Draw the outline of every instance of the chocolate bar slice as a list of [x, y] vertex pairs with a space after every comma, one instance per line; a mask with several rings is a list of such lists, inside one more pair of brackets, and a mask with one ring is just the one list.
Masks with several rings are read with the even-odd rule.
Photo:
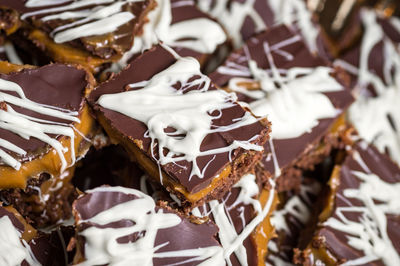
[[256, 115], [268, 117], [272, 124], [271, 139], [264, 145], [265, 153], [259, 171], [265, 170], [271, 176], [278, 177], [278, 191], [290, 190], [298, 187], [302, 170], [311, 169], [329, 155], [333, 147], [337, 146], [340, 129], [344, 126], [341, 115], [353, 100], [350, 91], [347, 86], [347, 76], [344, 72], [327, 65], [323, 59], [313, 56], [310, 52], [299, 34], [284, 26], [277, 26], [249, 40], [245, 46], [230, 55], [224, 64], [209, 76], [219, 87], [235, 92], [244, 106], [248, 106]]
[[386, 155], [379, 153], [377, 149], [363, 141], [356, 144], [354, 148], [342, 164], [337, 166], [333, 171], [330, 182], [330, 191], [326, 194], [323, 210], [319, 216], [319, 222], [311, 240], [308, 245], [302, 252], [298, 251], [295, 257], [295, 262], [304, 265], [331, 265], [347, 263], [349, 265], [395, 265], [400, 263], [400, 248], [398, 240], [400, 236], [400, 209], [398, 205], [399, 200], [400, 170]]
[[[335, 65], [345, 68], [351, 75], [352, 83], [355, 87], [355, 93], [357, 97], [357, 101], [349, 108], [348, 119], [355, 128], [360, 136], [368, 142], [373, 144], [382, 152], [386, 153], [395, 161], [400, 163], [400, 116], [398, 109], [400, 91], [398, 82], [400, 75], [400, 56], [398, 48], [400, 43], [400, 31], [396, 31], [394, 18], [386, 18], [373, 10], [367, 9], [363, 9], [360, 15], [364, 26], [364, 32], [361, 43], [335, 61]], [[370, 124], [374, 124], [373, 128]]]
[[134, 37], [134, 44], [130, 50], [124, 54], [120, 61], [113, 66], [111, 70], [120, 70], [126, 67], [126, 65], [142, 52], [161, 42], [171, 47], [181, 56], [192, 56], [199, 60], [202, 66], [204, 66], [224, 49], [228, 46], [228, 39], [224, 30], [216, 21], [209, 16], [198, 9], [193, 1], [169, 0], [154, 0], [158, 4], [153, 10], [148, 13], [148, 21], [143, 27], [142, 33]]
[[308, 223], [312, 220], [314, 212], [315, 202], [319, 194], [320, 194], [321, 186], [320, 182], [313, 178], [304, 176], [298, 192], [290, 191], [281, 193], [279, 199], [280, 202], [277, 208], [272, 214], [270, 220], [272, 225], [275, 229], [276, 236], [268, 243], [267, 265], [291, 265], [293, 260], [293, 249], [297, 247], [299, 242], [300, 233], [304, 230]]
[[319, 44], [318, 36], [319, 32], [318, 26], [313, 23], [312, 14], [307, 8], [305, 1], [301, 0], [255, 0], [251, 1], [233, 0], [216, 1], [212, 0], [197, 0], [198, 5], [201, 10], [208, 13], [215, 18], [226, 28], [228, 33], [233, 40], [235, 48], [239, 48], [249, 39], [259, 33], [275, 25], [284, 24], [294, 30], [300, 31], [312, 51], [317, 52]]
[[213, 223], [202, 221], [193, 217], [187, 217], [165, 206], [156, 205], [152, 198], [137, 190], [120, 187], [108, 187], [104, 186], [88, 191], [77, 199], [74, 204], [74, 212], [77, 234], [77, 251], [74, 262], [86, 265], [100, 265], [118, 263], [131, 263], [147, 265], [197, 265], [201, 263], [212, 265], [224, 265], [223, 250], [215, 238], [218, 229]]
[[28, 40], [33, 43], [56, 61], [66, 63], [78, 63], [93, 71], [98, 70], [102, 64], [118, 60], [123, 54], [131, 48], [133, 41], [133, 37], [141, 31], [147, 14], [155, 5], [153, 0], [133, 1], [124, 0], [116, 1], [105, 0], [97, 1], [84, 0], [74, 1], [43, 2], [34, 0], [4, 0], [0, 5], [1, 10], [0, 23], [1, 27], [8, 35], [15, 33], [22, 39]]
[[71, 206], [74, 189], [70, 182], [76, 160], [84, 156], [91, 145], [92, 140], [99, 130], [98, 126], [91, 115], [85, 97], [92, 89], [95, 83], [92, 75], [82, 69], [68, 65], [54, 64], [38, 68], [29, 65], [23, 66], [11, 64], [7, 62], [0, 62], [0, 95], [1, 102], [0, 119], [0, 135], [1, 139], [0, 150], [0, 194], [5, 203], [12, 205], [23, 215], [40, 227], [71, 217]]
[[[90, 140], [94, 135], [97, 128], [86, 104], [85, 97], [92, 89], [94, 85], [94, 78], [85, 70], [68, 65], [52, 64], [40, 68], [11, 65], [10, 73], [0, 73], [1, 93], [1, 118], [0, 135], [2, 139], [1, 143], [0, 188], [25, 188], [27, 180], [38, 177], [43, 173], [58, 176], [75, 163], [76, 159], [84, 155], [90, 146]], [[1, 62], [0, 64], [9, 66], [11, 64]]]
[[269, 126], [266, 118], [257, 118], [237, 103], [235, 94], [216, 89], [208, 77], [201, 73], [199, 62], [192, 57], [180, 57], [170, 48], [158, 45], [137, 58], [124, 70], [96, 88], [90, 96], [89, 101], [97, 114], [98, 120], [113, 141], [122, 145], [151, 177], [156, 180], [181, 199], [184, 205], [194, 206], [205, 201], [222, 197], [242, 175], [248, 172], [259, 160], [263, 152], [262, 146], [268, 138]]
[[243, 176], [223, 198], [219, 200], [213, 200], [198, 207], [191, 212], [196, 216], [201, 217], [209, 217], [219, 227], [218, 238], [225, 251], [225, 256], [227, 265], [265, 265], [265, 259], [267, 252], [268, 241], [274, 236], [274, 229], [270, 222], [270, 217], [277, 204], [278, 200], [277, 194], [273, 183], [268, 183], [264, 187], [265, 181], [251, 173]]

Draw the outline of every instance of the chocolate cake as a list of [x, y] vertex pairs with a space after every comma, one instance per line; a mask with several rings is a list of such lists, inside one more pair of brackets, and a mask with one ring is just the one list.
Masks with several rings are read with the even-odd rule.
[[249, 40], [245, 46], [230, 55], [224, 64], [209, 76], [217, 85], [229, 91], [234, 91], [244, 106], [248, 106], [256, 115], [268, 117], [272, 123], [272, 131], [270, 140], [264, 145], [265, 152], [260, 167], [267, 171], [269, 175], [278, 177], [278, 191], [294, 189], [299, 185], [301, 169], [312, 169], [318, 163], [328, 156], [333, 147], [337, 145], [339, 132], [344, 125], [340, 117], [353, 100], [346, 83], [347, 75], [342, 71], [327, 65], [323, 59], [313, 56], [307, 48], [300, 35], [284, 26], [277, 26]]
[[[165, 46], [159, 45], [135, 59], [128, 67], [108, 81], [97, 87], [90, 96], [89, 100], [97, 115], [98, 120], [113, 141], [122, 145], [151, 177], [159, 182], [189, 206], [195, 206], [204, 202], [224, 195], [239, 178], [253, 167], [262, 155], [262, 146], [268, 138], [269, 126], [266, 118], [257, 118], [237, 103], [235, 95], [215, 88], [208, 77], [201, 73], [199, 62], [192, 58], [181, 57]], [[141, 68], [145, 71], [137, 72], [136, 68]], [[128, 107], [133, 105], [137, 106], [134, 110]]]

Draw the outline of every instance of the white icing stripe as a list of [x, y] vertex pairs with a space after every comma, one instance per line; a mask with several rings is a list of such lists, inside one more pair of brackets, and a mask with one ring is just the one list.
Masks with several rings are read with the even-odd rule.
[[[136, 265], [141, 266], [146, 265], [153, 265], [153, 258], [185, 257], [192, 258], [185, 261], [196, 261], [205, 260], [199, 265], [222, 265], [223, 261], [221, 247], [217, 246], [212, 246], [203, 248], [164, 252], [157, 252], [158, 249], [164, 246], [168, 246], [170, 242], [167, 242], [155, 247], [155, 241], [157, 234], [160, 229], [165, 229], [177, 226], [181, 223], [181, 218], [177, 215], [173, 213], [165, 213], [162, 209], [156, 212], [154, 200], [150, 197], [139, 191], [122, 187], [100, 187], [95, 189], [87, 191], [87, 193], [106, 192], [118, 192], [130, 195], [136, 195], [138, 198], [119, 204], [113, 207], [101, 212], [87, 220], [79, 221], [79, 224], [84, 223], [89, 223], [99, 225], [104, 225], [123, 220], [128, 221], [132, 221], [132, 225], [118, 228], [99, 228], [94, 226], [90, 227], [79, 233], [81, 236], [85, 237], [85, 256], [86, 260], [78, 265]], [[139, 232], [139, 239], [134, 242], [120, 243], [117, 241], [119, 238]], [[178, 265], [184, 262], [173, 264]]]
[[[50, 14], [41, 18], [41, 21], [79, 19], [75, 21], [68, 23], [53, 30], [50, 35], [53, 37], [56, 43], [62, 43], [74, 40], [83, 37], [101, 35], [115, 31], [116, 29], [125, 24], [134, 18], [134, 15], [130, 12], [123, 12], [123, 6], [129, 3], [142, 1], [144, 0], [122, 0], [118, 1], [110, 0], [78, 0], [65, 5], [58, 7], [49, 8], [27, 13], [21, 16], [22, 20], [29, 17]], [[28, 1], [26, 4], [27, 7], [42, 7], [50, 4], [50, 1], [45, 4], [40, 1]], [[60, 0], [53, 4], [66, 3], [66, 1]], [[84, 8], [88, 8], [83, 10], [75, 10], [78, 9], [83, 9]]]
[[9, 217], [6, 215], [0, 218], [0, 251], [0, 265], [20, 265], [25, 260], [28, 264], [32, 266], [41, 265], [37, 260], [32, 252], [30, 247], [24, 239], [20, 240], [21, 234], [14, 226], [11, 221]]
[[[33, 137], [38, 139], [48, 144], [54, 148], [61, 160], [61, 173], [67, 168], [67, 161], [64, 155], [62, 155], [69, 149], [63, 146], [58, 140], [50, 137], [48, 134], [68, 136], [71, 140], [71, 144], [70, 148], [72, 165], [75, 160], [74, 135], [74, 129], [67, 124], [59, 123], [27, 116], [14, 110], [10, 104], [24, 108], [35, 112], [41, 114], [56, 118], [79, 123], [81, 121], [76, 117], [79, 113], [68, 110], [41, 104], [32, 101], [26, 98], [22, 89], [17, 83], [11, 82], [0, 78], [0, 102], [6, 103], [7, 110], [0, 109], [0, 128], [14, 133], [26, 139]], [[0, 149], [0, 159], [5, 163], [19, 171], [21, 164], [17, 159]], [[3, 139], [0, 139], [0, 147], [7, 149], [20, 155], [27, 154], [23, 149]], [[7, 92], [13, 92], [17, 93], [19, 97], [11, 95]]]
[[[295, 138], [312, 131], [312, 128], [318, 125], [318, 120], [337, 116], [340, 111], [335, 108], [327, 96], [322, 93], [339, 91], [343, 90], [343, 86], [337, 82], [330, 74], [334, 71], [328, 67], [305, 68], [297, 67], [286, 70], [277, 68], [273, 59], [272, 52], [280, 51], [284, 45], [275, 45], [274, 49], [270, 48], [267, 42], [264, 42], [264, 48], [266, 57], [269, 62], [270, 69], [266, 70], [259, 68], [254, 60], [249, 60], [249, 71], [253, 79], [233, 78], [229, 81], [228, 87], [232, 90], [246, 95], [256, 100], [249, 104], [250, 109], [258, 116], [267, 116], [272, 123], [272, 131], [271, 136], [275, 139], [284, 139]], [[249, 82], [256, 82], [260, 84], [260, 90], [248, 90], [240, 84], [245, 84]], [[284, 40], [285, 45], [289, 45], [293, 42]], [[231, 74], [225, 66], [223, 72]], [[294, 57], [288, 54], [287, 59]]]
[[[207, 212], [207, 206], [203, 205], [203, 214], [197, 207], [192, 211], [195, 216], [202, 217], [209, 216], [211, 213], [214, 218], [214, 221], [220, 229], [218, 235], [222, 246], [224, 250], [224, 255], [227, 265], [232, 265], [230, 258], [231, 254], [234, 253], [241, 265], [246, 266], [248, 265], [247, 256], [247, 252], [243, 242], [265, 218], [270, 211], [275, 194], [275, 185], [274, 181], [270, 180], [272, 188], [270, 189], [268, 199], [264, 207], [262, 207], [260, 202], [253, 198], [259, 195], [259, 189], [255, 179], [256, 179], [255, 175], [249, 174], [242, 177], [238, 183], [233, 187], [241, 189], [239, 195], [232, 206], [227, 206], [225, 202], [220, 202], [216, 200], [210, 201], [208, 205], [209, 212]], [[244, 222], [242, 231], [238, 234], [228, 211], [234, 208], [239, 204], [252, 205], [256, 215], [247, 226]], [[238, 209], [243, 217], [243, 209]], [[229, 198], [229, 193], [225, 198]]]
[[172, 17], [171, 8], [186, 5], [193, 5], [193, 1], [186, 1], [176, 2], [171, 6], [170, 0], [156, 0], [157, 6], [154, 10], [150, 11], [148, 15], [149, 22], [143, 26], [143, 34], [135, 37], [133, 46], [129, 52], [125, 53], [121, 60], [113, 67], [117, 70], [123, 69], [127, 64], [128, 60], [132, 58], [132, 56], [150, 48], [160, 41], [169, 46], [176, 47], [181, 47], [193, 50], [200, 53], [211, 54], [216, 50], [217, 46], [225, 42], [227, 38], [225, 33], [220, 25], [212, 20], [205, 18], [198, 18], [185, 20], [177, 23], [172, 24]]
[[[338, 218], [330, 217], [324, 224], [342, 232], [347, 233], [348, 244], [354, 248], [362, 251], [366, 255], [355, 260], [350, 260], [342, 265], [364, 265], [370, 262], [381, 259], [385, 265], [400, 265], [400, 257], [395, 248], [387, 233], [387, 214], [400, 215], [400, 183], [387, 183], [378, 176], [373, 173], [367, 173], [356, 171], [352, 171], [353, 176], [361, 181], [359, 188], [351, 188], [345, 189], [343, 193], [345, 198], [351, 198], [358, 199], [364, 206], [356, 206], [350, 205], [347, 207], [338, 207], [335, 212]], [[345, 216], [346, 212], [356, 212], [360, 214], [360, 219], [357, 221], [350, 220]], [[357, 159], [362, 161], [361, 157]], [[366, 164], [363, 161], [361, 165]]]
[[331, 25], [331, 28], [336, 31], [340, 30], [342, 28], [345, 21], [351, 11], [353, 7], [356, 2], [356, 0], [343, 0], [341, 4]]
[[12, 43], [8, 42], [7, 41], [4, 45], [4, 50], [8, 59], [8, 60], [10, 63], [22, 65], [23, 63], [23, 62], [19, 57]]
[[[158, 160], [153, 153], [153, 157], [161, 166], [172, 162], [178, 165], [179, 161], [185, 160], [192, 163], [192, 168], [190, 178], [194, 176], [203, 177], [205, 169], [201, 170], [197, 164], [197, 158], [201, 156], [230, 152], [240, 147], [244, 149], [261, 151], [263, 147], [251, 143], [252, 139], [245, 141], [234, 140], [229, 146], [208, 150], [200, 151], [201, 143], [208, 134], [219, 132], [225, 132], [258, 122], [248, 111], [242, 118], [233, 121], [229, 126], [212, 126], [212, 120], [217, 119], [221, 116], [221, 111], [235, 105], [236, 95], [220, 90], [207, 90], [210, 86], [210, 79], [201, 73], [199, 62], [193, 58], [184, 58], [178, 57], [176, 63], [154, 76], [150, 80], [128, 85], [132, 88], [139, 88], [141, 89], [112, 94], [101, 95], [97, 103], [105, 108], [115, 111], [142, 122], [147, 125], [148, 130], [146, 135], [152, 139], [151, 148], [152, 154], [156, 146], [158, 150]], [[173, 133], [166, 133], [164, 129], [169, 126], [177, 130]], [[185, 88], [192, 88], [194, 87], [200, 88], [183, 94]], [[182, 89], [176, 90], [173, 86], [180, 83]], [[218, 111], [216, 115], [211, 115], [214, 111]], [[167, 148], [168, 154], [163, 153]]]

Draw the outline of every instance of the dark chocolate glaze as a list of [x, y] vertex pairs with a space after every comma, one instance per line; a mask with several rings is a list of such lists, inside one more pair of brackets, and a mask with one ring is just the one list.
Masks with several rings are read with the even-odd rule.
[[[122, 53], [127, 51], [132, 47], [134, 34], [136, 34], [141, 30], [145, 14], [154, 4], [153, 0], [145, 0], [143, 1], [133, 2], [125, 4], [122, 9], [130, 12], [134, 15], [134, 19], [119, 27], [112, 33], [95, 36], [84, 37], [67, 42], [69, 44], [87, 51], [92, 54], [104, 58], [109, 58], [115, 55], [122, 55]], [[41, 20], [41, 18], [52, 13], [43, 14], [27, 17], [25, 20], [29, 25], [44, 31], [49, 34], [58, 27], [65, 25], [74, 20], [63, 20], [59, 19], [46, 21]], [[50, 8], [66, 6], [72, 3], [72, 1], [56, 5], [50, 5], [39, 7], [29, 8], [25, 6], [25, 0], [3, 0], [1, 4], [2, 7], [16, 10], [21, 15], [35, 11], [44, 10]], [[92, 4], [91, 8], [95, 6]], [[0, 22], [2, 19], [0, 16]]]
[[[254, 60], [260, 68], [269, 70], [270, 66], [265, 54], [263, 43], [267, 42], [270, 46], [279, 43], [296, 35], [294, 31], [284, 26], [276, 26], [257, 36], [249, 40], [244, 48], [238, 50], [231, 54], [222, 66], [210, 75], [215, 84], [222, 88], [227, 86], [230, 79], [236, 77], [252, 78], [250, 75], [231, 75], [219, 73], [219, 69], [233, 63], [238, 65], [244, 69], [248, 69], [249, 58]], [[296, 138], [286, 139], [277, 139], [273, 141], [278, 164], [282, 170], [291, 166], [305, 151], [310, 150], [310, 146], [316, 146], [328, 132], [335, 119], [336, 118], [320, 120], [318, 125], [314, 127], [310, 133], [306, 133]], [[276, 67], [284, 69], [289, 69], [295, 67], [311, 67], [326, 66], [325, 60], [311, 54], [302, 39], [279, 49], [293, 55], [293, 60], [289, 60], [280, 54], [272, 52], [272, 54]], [[337, 109], [344, 110], [352, 103], [353, 99], [348, 88], [344, 85], [343, 91], [324, 93]], [[274, 174], [276, 170], [273, 163], [272, 157], [267, 155], [271, 154], [271, 147], [269, 141], [264, 145], [265, 153], [263, 161], [264, 166], [267, 171]], [[242, 94], [238, 93], [239, 100], [249, 103], [255, 100]], [[344, 84], [344, 81], [338, 79], [338, 82]], [[338, 74], [336, 71], [333, 76]]]
[[[0, 78], [17, 83], [23, 90], [26, 97], [35, 102], [80, 112], [83, 107], [85, 102], [84, 95], [84, 91], [89, 85], [87, 78], [87, 74], [84, 70], [76, 68], [72, 66], [60, 64], [52, 64], [40, 68], [32, 69], [23, 69], [22, 71], [9, 74], [0, 74]], [[7, 130], [0, 129], [0, 137], [10, 142], [27, 151], [28, 154], [19, 159], [23, 161], [40, 155], [48, 149], [49, 145], [37, 139], [33, 138], [27, 140]], [[39, 114], [24, 108], [11, 105], [14, 110], [23, 114], [37, 118], [45, 119], [56, 122], [60, 122], [72, 124], [72, 122]]]
[[[372, 146], [367, 146], [365, 142], [355, 145], [354, 151], [358, 152], [366, 166], [375, 174], [385, 182], [393, 184], [400, 182], [400, 168], [385, 155], [380, 153]], [[359, 163], [352, 155], [348, 155], [341, 168], [340, 173], [340, 184], [334, 198], [332, 218], [340, 219], [335, 212], [339, 207], [360, 206], [364, 206], [362, 202], [357, 199], [344, 196], [344, 190], [352, 188], [358, 188], [362, 182], [352, 173], [355, 171], [366, 173], [362, 166]], [[366, 255], [361, 251], [356, 249], [348, 245], [348, 234], [328, 226], [321, 226], [316, 236], [322, 236], [326, 239], [324, 243], [326, 247], [334, 256], [338, 261], [345, 260], [352, 260]], [[398, 253], [400, 253], [400, 216], [386, 215], [387, 219], [387, 233]], [[344, 212], [346, 218], [356, 222], [360, 221], [360, 214], [355, 212]], [[385, 265], [381, 260], [368, 263], [368, 265]]]
[[[110, 80], [97, 87], [89, 97], [89, 101], [94, 108], [94, 110], [104, 116], [113, 130], [117, 131], [126, 139], [137, 139], [142, 141], [143, 146], [142, 151], [152, 160], [157, 163], [151, 155], [150, 146], [151, 138], [144, 137], [147, 130], [146, 125], [141, 122], [119, 113], [103, 108], [96, 103], [100, 96], [104, 94], [111, 94], [125, 91], [128, 84], [135, 83], [141, 81], [148, 80], [153, 76], [175, 63], [176, 59], [166, 50], [160, 46], [156, 46], [133, 61], [127, 68]], [[218, 173], [230, 163], [229, 158], [229, 153], [225, 153], [215, 154], [215, 158], [213, 161], [214, 155], [201, 156], [196, 159], [201, 170], [209, 163], [202, 179], [194, 175], [189, 182], [192, 165], [186, 161], [181, 161], [179, 164], [187, 168], [185, 169], [181, 168], [173, 164], [161, 165], [161, 169], [171, 178], [181, 184], [190, 192], [196, 192], [207, 186]], [[257, 134], [261, 137], [266, 136], [267, 128], [260, 123], [255, 123], [248, 126], [221, 133], [213, 133], [206, 136], [201, 145], [201, 150], [208, 150], [229, 145], [235, 140], [248, 140]], [[228, 125], [236, 118], [241, 118], [245, 112], [238, 103], [233, 105], [235, 106], [223, 110], [221, 118], [213, 120], [213, 125]], [[232, 162], [245, 151], [238, 149], [232, 153]], [[215, 86], [212, 84], [208, 90], [216, 90]], [[187, 88], [191, 90], [200, 88]]]
[[[165, 213], [176, 213], [181, 219], [181, 223], [174, 227], [158, 230], [154, 245], [155, 247], [168, 242], [168, 244], [156, 251], [158, 252], [176, 251], [183, 250], [214, 246], [219, 246], [215, 236], [218, 230], [216, 226], [211, 222], [207, 222], [200, 224], [193, 223], [182, 215], [171, 210], [165, 207], [155, 206], [155, 212], [161, 211]], [[109, 191], [95, 191], [84, 195], [74, 202], [74, 210], [78, 218], [78, 222], [83, 222], [77, 227], [78, 233], [89, 227], [94, 226], [99, 228], [103, 227], [110, 228], [117, 228], [132, 225], [132, 221], [126, 219], [103, 226], [102, 226], [82, 221], [92, 217], [119, 204], [137, 199], [136, 195], [119, 192]], [[185, 258], [174, 257], [170, 258], [153, 258], [153, 264], [157, 266], [181, 262], [186, 261], [188, 257]], [[137, 233], [119, 238], [120, 243], [134, 242], [141, 237]], [[197, 265], [199, 261], [183, 263], [182, 265]], [[85, 245], [78, 245], [82, 247]]]

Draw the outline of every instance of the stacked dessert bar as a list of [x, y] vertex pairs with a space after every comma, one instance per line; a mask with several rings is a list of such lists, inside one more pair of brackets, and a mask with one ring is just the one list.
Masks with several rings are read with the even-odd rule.
[[400, 8], [395, 1], [346, 0], [59, 0], [0, 0], [0, 248], [0, 265], [368, 265], [400, 265], [400, 259], [400, 107], [400, 20], [397, 16]]

